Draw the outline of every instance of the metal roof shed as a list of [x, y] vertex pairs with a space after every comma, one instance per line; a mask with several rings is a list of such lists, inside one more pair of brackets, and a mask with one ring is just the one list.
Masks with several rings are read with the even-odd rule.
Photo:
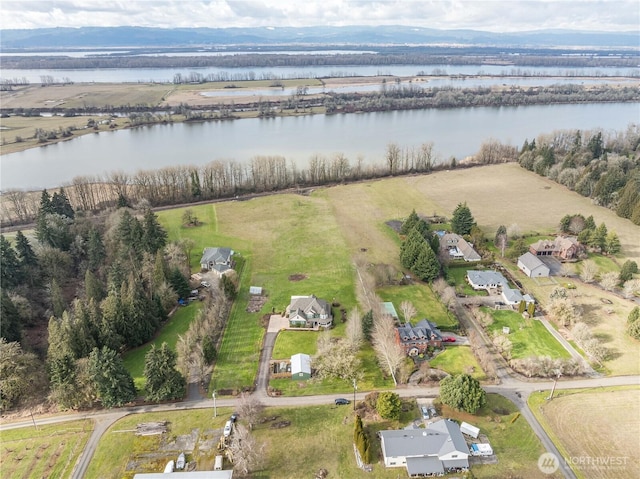
[[465, 422], [462, 422], [460, 426], [460, 431], [464, 434], [465, 434], [474, 438], [478, 438], [480, 431], [480, 429], [476, 427]]
[[291, 357], [291, 371], [293, 380], [305, 380], [310, 379], [311, 375], [311, 359], [309, 355], [301, 353], [297, 353]]

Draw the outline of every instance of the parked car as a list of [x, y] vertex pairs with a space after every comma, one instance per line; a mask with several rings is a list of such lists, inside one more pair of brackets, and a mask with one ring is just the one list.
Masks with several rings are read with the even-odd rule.
[[185, 455], [184, 453], [180, 453], [177, 460], [175, 464], [175, 469], [179, 470], [183, 470], [185, 468], [186, 464], [186, 460]]
[[430, 417], [429, 411], [427, 407], [428, 406], [421, 406], [420, 409], [422, 414], [422, 418], [426, 420], [431, 418]]
[[456, 342], [456, 339], [453, 337], [443, 337], [443, 342]]
[[206, 281], [202, 281], [201, 283], [201, 287], [202, 286], [206, 288], [210, 287], [210, 283]]
[[437, 417], [438, 415], [436, 409], [433, 407], [429, 407], [429, 412], [432, 417]]
[[226, 422], [223, 432], [224, 437], [228, 437], [231, 435], [232, 427], [232, 423], [230, 420]]
[[233, 413], [230, 417], [230, 421], [233, 423], [235, 423], [236, 422], [238, 418], [238, 414], [237, 413]]
[[346, 405], [350, 404], [350, 400], [349, 400], [345, 398], [336, 398], [335, 400], [335, 404], [338, 405]]

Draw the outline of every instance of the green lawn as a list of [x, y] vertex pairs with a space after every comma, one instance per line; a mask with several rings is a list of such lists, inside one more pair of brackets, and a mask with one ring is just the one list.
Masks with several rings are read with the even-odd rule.
[[448, 270], [448, 279], [454, 279], [456, 286], [456, 291], [465, 295], [470, 296], [487, 296], [488, 293], [484, 290], [474, 290], [469, 284], [466, 280], [467, 271], [475, 269], [472, 265], [466, 265], [463, 267], [454, 267], [450, 266]]
[[491, 314], [494, 321], [487, 329], [492, 333], [502, 334], [502, 328], [506, 326], [510, 328], [509, 338], [513, 346], [511, 354], [514, 359], [525, 358], [531, 356], [548, 356], [552, 358], [570, 358], [570, 354], [563, 348], [547, 330], [542, 323], [536, 320], [524, 320], [521, 315], [514, 311], [506, 310], [495, 310], [488, 308], [481, 308], [485, 311]]
[[313, 331], [294, 331], [286, 330], [279, 333], [276, 340], [272, 355], [273, 359], [286, 359], [297, 353], [304, 353], [312, 356], [317, 353], [317, 341], [321, 333]]
[[[400, 309], [400, 304], [404, 301], [409, 301], [413, 304], [417, 311], [417, 316], [411, 321], [415, 323], [426, 317], [441, 328], [445, 329], [454, 329], [457, 325], [457, 319], [445, 307], [440, 301], [438, 297], [427, 284], [419, 284], [396, 286], [388, 286], [377, 290], [378, 295], [385, 301], [393, 302], [395, 308], [399, 315], [403, 315]], [[402, 317], [399, 320], [404, 321]]]
[[588, 254], [589, 260], [593, 261], [597, 266], [600, 274], [609, 272], [613, 272], [620, 273], [620, 268], [616, 262], [610, 257], [599, 254], [590, 253]]
[[94, 422], [89, 419], [58, 424], [41, 425], [10, 430], [0, 432], [0, 442], [2, 446], [2, 457], [0, 469], [0, 475], [4, 478], [16, 478], [33, 479], [46, 477], [51, 478], [67, 478], [71, 477], [72, 470], [94, 427]]
[[165, 341], [171, 349], [175, 350], [175, 346], [178, 340], [178, 335], [184, 334], [200, 309], [202, 305], [199, 301], [190, 303], [188, 306], [178, 308], [174, 314], [161, 329], [153, 340], [144, 345], [125, 353], [123, 359], [125, 366], [132, 376], [136, 387], [138, 391], [143, 391], [145, 387], [146, 381], [144, 377], [144, 363], [146, 353], [150, 350], [152, 345], [161, 346]]
[[468, 346], [447, 346], [444, 352], [438, 354], [436, 357], [429, 361], [430, 366], [444, 371], [452, 375], [462, 374], [464, 373], [469, 374], [480, 381], [486, 379], [485, 374], [477, 360]]

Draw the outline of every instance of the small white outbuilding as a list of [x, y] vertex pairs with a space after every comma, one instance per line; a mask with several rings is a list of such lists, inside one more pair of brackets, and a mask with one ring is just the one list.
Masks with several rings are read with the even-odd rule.
[[291, 376], [293, 380], [306, 380], [310, 379], [311, 375], [311, 359], [309, 355], [301, 353], [291, 356]]

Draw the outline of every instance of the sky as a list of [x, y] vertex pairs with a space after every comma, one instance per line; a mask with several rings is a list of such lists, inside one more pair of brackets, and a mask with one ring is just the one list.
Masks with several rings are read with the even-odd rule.
[[0, 0], [0, 29], [97, 26], [136, 26], [170, 28], [201, 27], [221, 28], [232, 27], [280, 27], [368, 25], [400, 25], [444, 29], [471, 29], [498, 32], [513, 32], [546, 29], [561, 29], [603, 31], [640, 31], [640, 1], [634, 0], [31, 0]]

